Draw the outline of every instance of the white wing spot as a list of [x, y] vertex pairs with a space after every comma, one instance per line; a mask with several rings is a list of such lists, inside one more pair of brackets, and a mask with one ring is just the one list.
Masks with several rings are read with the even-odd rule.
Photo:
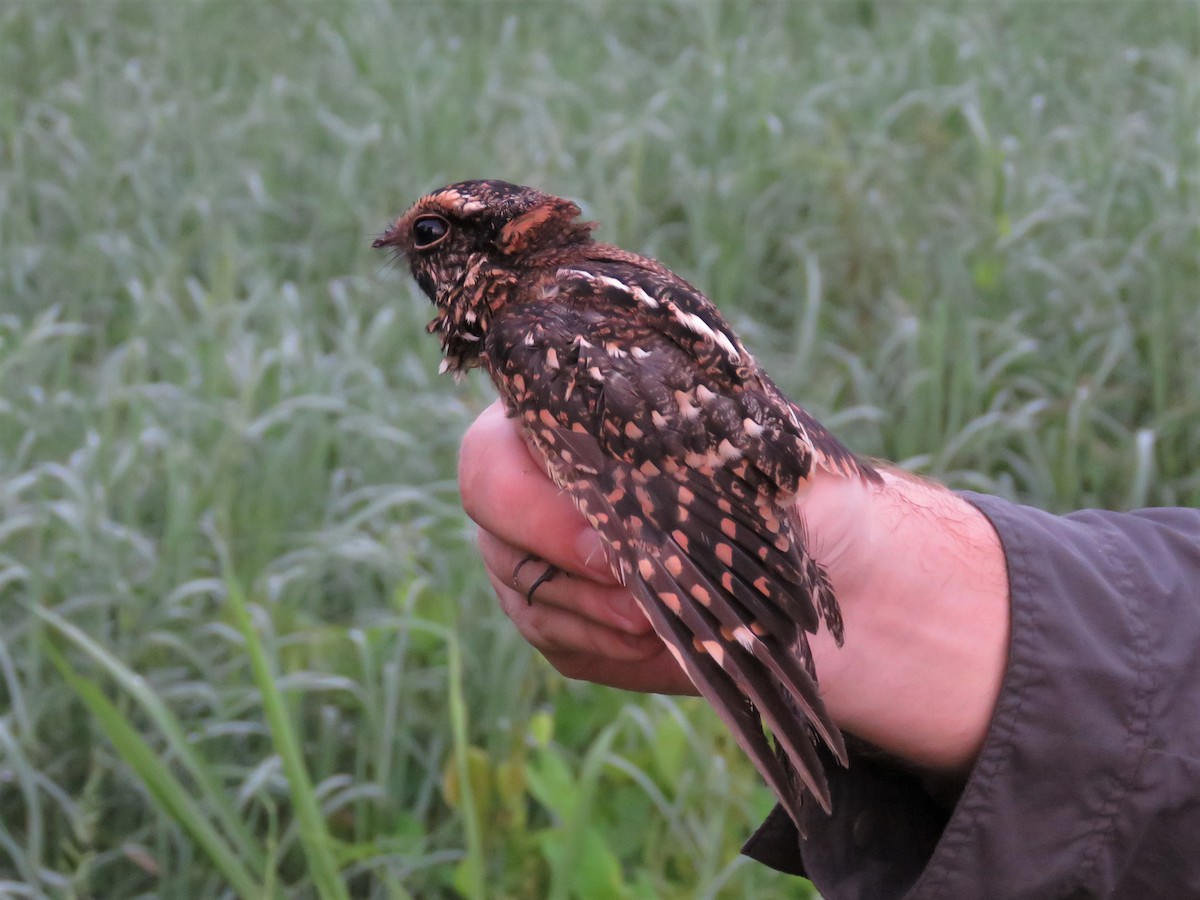
[[741, 362], [740, 354], [729, 337], [723, 331], [715, 330], [697, 314], [684, 311], [673, 304], [669, 304], [671, 311], [674, 316], [685, 328], [702, 337], [711, 340], [723, 349], [734, 362]]
[[618, 358], [623, 358], [628, 355], [626, 351], [614, 342], [608, 342], [603, 345], [605, 350], [611, 357]]
[[563, 268], [557, 271], [559, 276], [573, 276], [581, 278], [593, 284], [599, 284], [616, 290], [629, 296], [637, 302], [650, 308], [655, 309], [659, 307], [659, 302], [638, 285], [631, 285], [609, 276], [600, 275], [576, 269]]
[[717, 453], [720, 459], [724, 462], [729, 462], [740, 458], [742, 454], [741, 450], [728, 440], [723, 438], [718, 446]]
[[653, 309], [657, 309], [660, 305], [658, 301], [637, 285], [630, 286], [630, 291], [636, 300], [646, 306]]
[[747, 626], [739, 626], [733, 630], [733, 637], [747, 650], [751, 650], [757, 641], [755, 636]]
[[734, 362], [740, 362], [741, 358], [739, 353], [727, 335], [721, 331], [714, 332], [714, 338], [718, 345], [724, 349]]

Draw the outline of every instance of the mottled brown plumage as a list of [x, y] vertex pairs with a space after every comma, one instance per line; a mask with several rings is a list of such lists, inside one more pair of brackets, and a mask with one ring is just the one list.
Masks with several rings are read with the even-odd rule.
[[[840, 644], [842, 621], [826, 574], [805, 548], [788, 510], [815, 465], [845, 477], [878, 478], [770, 380], [706, 296], [655, 261], [594, 240], [575, 203], [502, 181], [468, 181], [425, 195], [374, 244], [400, 252], [438, 312], [427, 329], [441, 338], [445, 368], [458, 373], [482, 365], [553, 478], [602, 537], [609, 565], [638, 600], [657, 632], [724, 720], [803, 832], [800, 808], [806, 790], [829, 810], [827, 781], [813, 743], [823, 743], [844, 766], [845, 747], [818, 694], [807, 639], [822, 622]], [[762, 729], [764, 721], [775, 738], [774, 747]]]

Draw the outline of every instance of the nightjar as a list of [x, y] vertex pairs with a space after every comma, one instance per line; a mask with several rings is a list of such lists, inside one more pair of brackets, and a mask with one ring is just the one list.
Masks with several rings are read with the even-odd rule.
[[606, 559], [696, 686], [724, 720], [803, 834], [801, 807], [808, 792], [829, 812], [830, 800], [818, 743], [845, 766], [845, 745], [819, 697], [807, 637], [823, 623], [840, 645], [843, 625], [827, 574], [807, 552], [790, 507], [815, 466], [842, 476], [876, 480], [879, 476], [778, 390], [707, 297], [658, 262], [592, 239], [593, 223], [579, 221], [580, 208], [567, 200], [503, 181], [463, 181], [429, 193], [409, 209], [374, 244], [405, 256], [416, 282], [437, 308], [427, 330], [441, 339], [444, 371], [460, 372], [482, 365], [548, 471], [602, 538]]

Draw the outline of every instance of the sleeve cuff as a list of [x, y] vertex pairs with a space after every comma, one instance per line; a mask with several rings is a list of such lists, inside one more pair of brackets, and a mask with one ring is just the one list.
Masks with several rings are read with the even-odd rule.
[[743, 853], [782, 871], [809, 876], [826, 897], [941, 898], [1004, 896], [1067, 896], [1094, 883], [1118, 828], [1117, 812], [1146, 747], [1149, 687], [1147, 629], [1135, 604], [1148, 576], [1137, 556], [1137, 544], [1113, 513], [1087, 512], [1061, 517], [987, 496], [963, 493], [997, 529], [1007, 561], [1012, 621], [1008, 664], [1002, 688], [981, 754], [953, 810], [940, 806], [915, 776], [857, 759], [848, 770], [830, 769], [833, 816], [815, 810], [803, 842], [784, 813], [776, 809], [744, 847]]

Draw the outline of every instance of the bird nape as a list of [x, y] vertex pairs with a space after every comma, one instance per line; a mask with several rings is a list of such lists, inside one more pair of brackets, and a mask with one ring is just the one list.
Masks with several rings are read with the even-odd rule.
[[373, 244], [404, 255], [417, 282], [437, 308], [427, 330], [440, 338], [445, 369], [458, 373], [479, 365], [491, 376], [509, 415], [519, 420], [528, 443], [601, 538], [608, 564], [640, 604], [652, 625], [701, 693], [726, 723], [803, 834], [802, 807], [808, 794], [829, 812], [829, 791], [817, 744], [846, 766], [846, 748], [819, 695], [808, 639], [823, 624], [840, 645], [843, 625], [829, 578], [805, 547], [790, 507], [815, 467], [845, 477], [875, 480], [879, 477], [773, 383], [714, 306], [700, 291], [656, 261], [595, 240], [574, 202], [496, 179], [455, 183], [422, 197]]

